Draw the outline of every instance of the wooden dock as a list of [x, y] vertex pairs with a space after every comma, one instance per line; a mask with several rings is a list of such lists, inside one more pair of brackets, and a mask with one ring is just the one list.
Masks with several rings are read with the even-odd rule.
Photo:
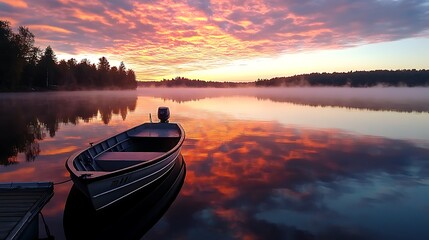
[[54, 194], [52, 182], [19, 182], [15, 183], [0, 183], [0, 239], [16, 240], [17, 239], [38, 239], [39, 227], [38, 214], [49, 201]]

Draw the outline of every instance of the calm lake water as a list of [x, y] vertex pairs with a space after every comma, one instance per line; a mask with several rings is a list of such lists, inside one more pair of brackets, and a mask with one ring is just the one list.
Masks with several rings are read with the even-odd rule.
[[[14, 93], [0, 93], [0, 182], [49, 181], [56, 183], [53, 197], [41, 211], [51, 234], [57, 239], [67, 239], [65, 231], [79, 233], [82, 229], [78, 222], [70, 231], [65, 203], [73, 190], [65, 164], [66, 159], [75, 151], [89, 144], [149, 120], [149, 113], [155, 118], [158, 106], [169, 106], [171, 114], [170, 121], [181, 123], [187, 133], [182, 153], [186, 168], [186, 175], [179, 192], [168, 209], [141, 239], [412, 239], [429, 239], [429, 88], [287, 88], [251, 89], [140, 89], [133, 91]], [[147, 209], [121, 220], [131, 226], [142, 218], [155, 216]], [[40, 220], [40, 237], [46, 237], [45, 227]], [[77, 198], [77, 206], [85, 200]], [[92, 224], [84, 221], [82, 225]]]

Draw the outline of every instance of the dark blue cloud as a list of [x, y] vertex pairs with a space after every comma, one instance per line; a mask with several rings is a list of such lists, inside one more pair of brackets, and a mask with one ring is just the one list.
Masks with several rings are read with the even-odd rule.
[[187, 0], [187, 3], [192, 7], [203, 12], [208, 16], [211, 16], [213, 13], [211, 6], [211, 4], [210, 0]]
[[[14, 8], [14, 7], [8, 4], [1, 2], [0, 3], [0, 13], [4, 12], [5, 13], [9, 12], [15, 9]], [[4, 16], [7, 14], [0, 14]]]
[[[104, 2], [108, 7], [108, 8], [116, 10], [121, 9], [129, 11], [131, 11], [134, 9], [133, 2], [136, 2], [132, 0], [120, 0], [122, 1], [114, 0], [103, 0], [103, 4]], [[151, 2], [149, 1], [138, 1], [141, 2]]]

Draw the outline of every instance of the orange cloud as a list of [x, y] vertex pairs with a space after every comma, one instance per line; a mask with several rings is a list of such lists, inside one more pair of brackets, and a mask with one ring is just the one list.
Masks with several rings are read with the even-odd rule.
[[84, 10], [77, 9], [73, 9], [74, 13], [73, 16], [79, 19], [87, 21], [90, 21], [102, 23], [102, 24], [112, 26], [112, 24], [107, 21], [102, 15], [92, 13], [83, 11]]
[[46, 25], [29, 25], [28, 27], [32, 30], [48, 32], [55, 32], [60, 33], [69, 34], [72, 32], [66, 29], [54, 26]]
[[93, 34], [91, 33], [96, 33], [99, 32], [95, 29], [89, 28], [82, 26], [77, 27], [84, 32], [89, 33]]
[[21, 8], [27, 8], [28, 6], [28, 5], [25, 0], [0, 0], [1, 3], [4, 3], [14, 7]]

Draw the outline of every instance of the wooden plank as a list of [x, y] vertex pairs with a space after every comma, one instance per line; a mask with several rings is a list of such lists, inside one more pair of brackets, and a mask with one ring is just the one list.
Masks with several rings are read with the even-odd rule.
[[0, 239], [15, 239], [28, 230], [26, 229], [34, 219], [38, 217], [38, 214], [46, 203], [48, 202], [53, 195], [53, 182], [25, 182], [23, 183], [0, 183]]

